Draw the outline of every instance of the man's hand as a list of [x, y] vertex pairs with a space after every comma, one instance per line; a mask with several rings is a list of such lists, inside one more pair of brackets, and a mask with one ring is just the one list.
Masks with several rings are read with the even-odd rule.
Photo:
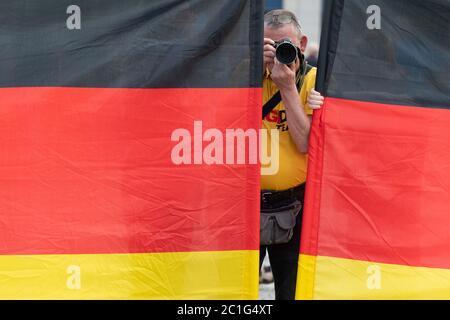
[[264, 38], [264, 66], [265, 70], [267, 67], [271, 72], [274, 65], [274, 60], [276, 51], [274, 46], [275, 42], [271, 39], [267, 38]]
[[293, 91], [297, 92], [296, 83], [296, 75], [295, 64], [287, 65], [280, 63], [275, 57], [271, 77], [272, 79], [280, 91], [289, 91], [293, 90]]
[[324, 97], [318, 92], [313, 89], [311, 89], [307, 99], [307, 106], [312, 109], [314, 110], [319, 109], [321, 108], [324, 102]]

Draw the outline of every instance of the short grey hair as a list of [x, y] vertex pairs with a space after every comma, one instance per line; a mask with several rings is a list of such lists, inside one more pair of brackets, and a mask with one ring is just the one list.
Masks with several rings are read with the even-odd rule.
[[264, 15], [264, 22], [266, 26], [276, 29], [288, 24], [293, 25], [298, 32], [301, 37], [303, 34], [301, 26], [297, 18], [294, 13], [288, 10], [284, 9], [275, 9], [277, 10], [272, 10], [268, 12]]

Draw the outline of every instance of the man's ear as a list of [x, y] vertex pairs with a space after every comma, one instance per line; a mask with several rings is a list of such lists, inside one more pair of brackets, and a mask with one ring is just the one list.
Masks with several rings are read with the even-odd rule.
[[308, 40], [307, 36], [303, 35], [302, 36], [300, 42], [300, 48], [303, 54], [305, 51], [307, 46]]

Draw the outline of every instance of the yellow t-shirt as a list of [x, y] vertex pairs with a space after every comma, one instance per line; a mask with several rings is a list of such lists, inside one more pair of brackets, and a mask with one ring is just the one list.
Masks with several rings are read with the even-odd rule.
[[[307, 155], [299, 152], [289, 133], [286, 117], [286, 111], [282, 100], [262, 122], [262, 128], [267, 130], [267, 145], [269, 149], [271, 145], [271, 136], [270, 129], [277, 129], [279, 133], [279, 168], [277, 173], [273, 175], [261, 175], [261, 190], [285, 190], [300, 185], [306, 181], [307, 161]], [[303, 84], [300, 90], [300, 98], [306, 114], [312, 116], [313, 110], [307, 104], [308, 93], [315, 87], [316, 72], [317, 68], [312, 68], [305, 77]], [[263, 81], [263, 105], [279, 90], [272, 80], [266, 76]]]

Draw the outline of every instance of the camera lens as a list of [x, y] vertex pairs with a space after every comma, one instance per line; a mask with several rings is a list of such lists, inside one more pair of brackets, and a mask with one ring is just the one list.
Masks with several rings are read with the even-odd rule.
[[297, 57], [298, 53], [297, 47], [294, 45], [289, 41], [285, 41], [277, 45], [276, 50], [276, 56], [279, 61], [284, 64], [288, 65], [294, 63]]

